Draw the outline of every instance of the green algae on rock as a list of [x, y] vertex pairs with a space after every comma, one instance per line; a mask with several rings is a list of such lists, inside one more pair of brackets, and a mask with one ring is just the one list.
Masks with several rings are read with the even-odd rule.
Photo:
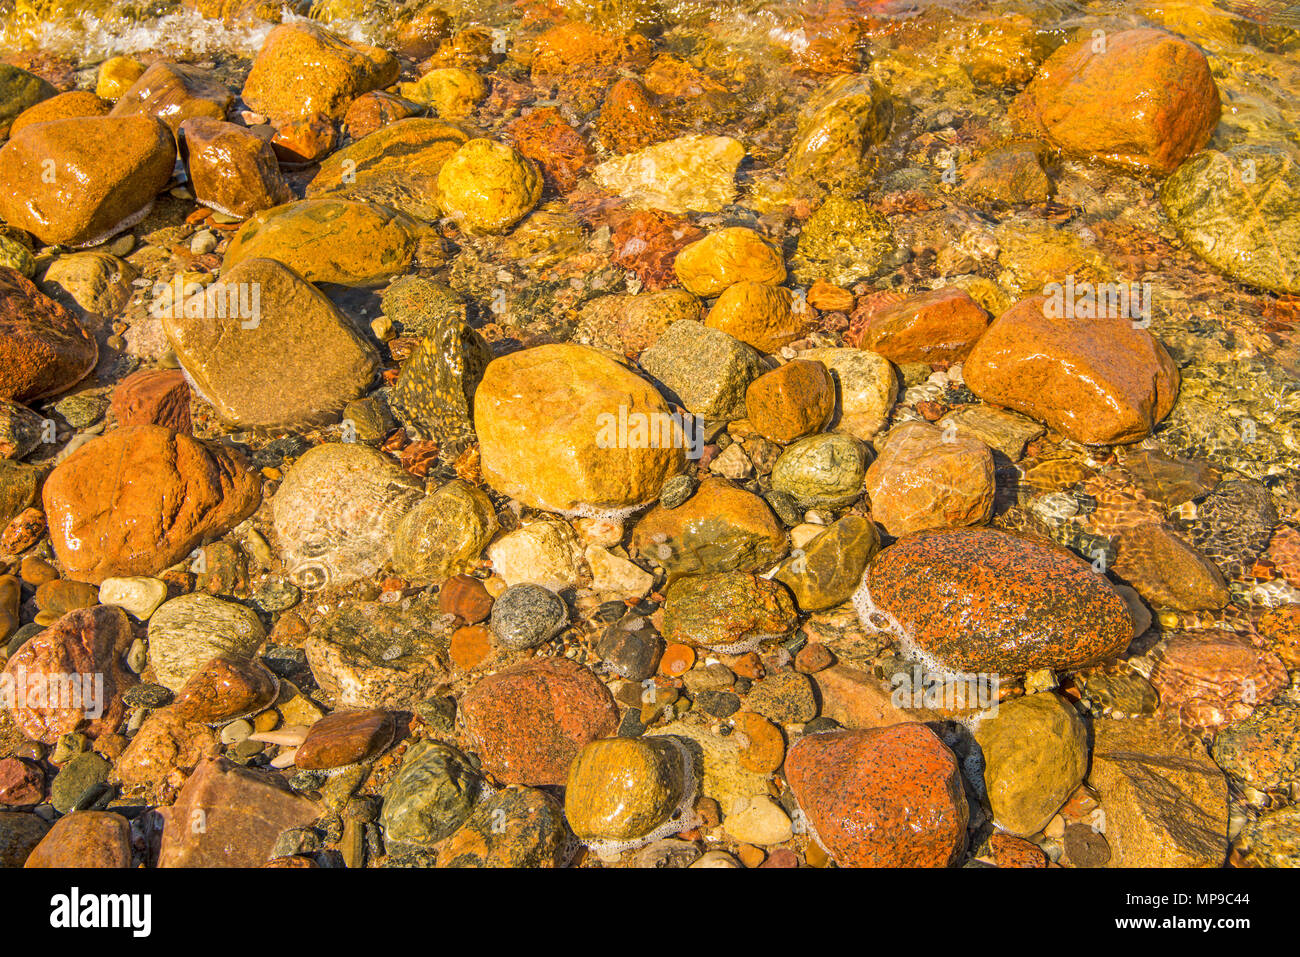
[[1188, 159], [1166, 181], [1160, 191], [1160, 203], [1186, 243], [1204, 260], [1233, 278], [1257, 287], [1284, 294], [1300, 295], [1300, 163], [1292, 146], [1280, 144], [1250, 143], [1236, 145], [1225, 151], [1207, 150]]
[[249, 258], [273, 259], [291, 268], [309, 282], [348, 285], [374, 286], [417, 265], [428, 265], [441, 259], [440, 241], [434, 232], [406, 215], [376, 204], [333, 199], [307, 199], [264, 210], [250, 217], [230, 241], [222, 269], [227, 271]]
[[850, 286], [861, 280], [870, 278], [878, 272], [894, 248], [894, 234], [887, 220], [862, 200], [834, 194], [825, 200], [803, 226], [791, 264], [791, 272], [800, 284], [811, 285], [820, 278], [838, 286]]
[[800, 112], [798, 132], [786, 158], [786, 165], [792, 177], [809, 179], [828, 186], [851, 189], [863, 186], [870, 171], [868, 151], [886, 140], [893, 120], [894, 108], [891, 98], [871, 77], [863, 74], [848, 74], [832, 79], [808, 100]]

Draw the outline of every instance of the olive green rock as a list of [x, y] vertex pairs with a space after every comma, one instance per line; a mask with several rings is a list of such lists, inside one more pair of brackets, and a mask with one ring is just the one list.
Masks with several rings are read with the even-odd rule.
[[392, 562], [396, 573], [416, 582], [436, 582], [470, 570], [498, 528], [495, 510], [485, 492], [456, 478], [426, 496], [401, 518], [396, 528]]
[[764, 638], [788, 634], [796, 625], [797, 613], [789, 593], [782, 584], [741, 572], [723, 572], [679, 579], [670, 586], [665, 598], [662, 634], [666, 640], [721, 650], [748, 649]]
[[11, 236], [0, 234], [0, 267], [12, 268], [27, 278], [31, 278], [35, 274], [36, 262], [33, 252], [28, 246]]
[[55, 95], [56, 91], [47, 81], [29, 72], [7, 64], [0, 64], [0, 140], [8, 136], [10, 126], [15, 118], [24, 111], [39, 102]]
[[1072, 707], [1054, 693], [1039, 693], [1001, 703], [995, 716], [984, 719], [974, 734], [984, 754], [984, 779], [996, 823], [1010, 833], [1029, 836], [1042, 830], [1083, 780], [1088, 760], [1086, 727]]
[[859, 586], [867, 564], [880, 548], [879, 536], [874, 522], [860, 515], [850, 514], [838, 520], [825, 531], [793, 552], [781, 565], [773, 577], [789, 588], [801, 611], [819, 611], [831, 608], [849, 599]]
[[62, 814], [66, 814], [74, 809], [81, 798], [91, 789], [106, 782], [112, 766], [106, 759], [94, 752], [85, 752], [75, 757], [61, 768], [51, 783], [50, 800], [54, 808]]
[[783, 451], [773, 467], [771, 480], [773, 489], [790, 494], [802, 508], [821, 507], [836, 508], [849, 505], [861, 495], [864, 489], [867, 454], [865, 444], [852, 436], [840, 433], [811, 435], [792, 443]]
[[603, 739], [587, 743], [569, 768], [565, 796], [565, 815], [575, 835], [587, 842], [633, 842], [646, 837], [668, 822], [687, 794], [686, 752], [673, 741], [660, 737]]
[[869, 150], [887, 139], [894, 113], [893, 104], [888, 94], [867, 75], [849, 74], [831, 80], [812, 96], [801, 111], [795, 139], [787, 156], [787, 168], [792, 176], [813, 180], [828, 186], [852, 187], [864, 185]]
[[1207, 150], [1190, 157], [1166, 180], [1160, 191], [1161, 204], [1183, 239], [1197, 255], [1232, 278], [1277, 293], [1300, 295], [1300, 163], [1286, 146], [1248, 142], [1225, 151]]
[[449, 746], [437, 742], [421, 741], [412, 745], [405, 754], [401, 768], [386, 791], [381, 819], [387, 843], [397, 845], [430, 846], [450, 836], [468, 819], [480, 793], [482, 781], [463, 754]]
[[731, 420], [743, 417], [746, 411], [745, 396], [749, 384], [763, 372], [762, 357], [758, 351], [726, 332], [708, 327], [692, 318], [673, 322], [654, 344], [640, 354], [640, 364], [662, 387], [668, 396], [678, 401], [689, 411], [706, 418]]
[[483, 337], [466, 322], [450, 319], [427, 332], [404, 364], [390, 397], [391, 408], [400, 420], [423, 438], [436, 440], [445, 446], [457, 439], [468, 439], [473, 433], [473, 396], [492, 357], [491, 349]]
[[806, 222], [799, 237], [795, 254], [791, 261], [791, 271], [799, 284], [809, 286], [819, 278], [838, 286], [848, 287], [877, 273], [894, 247], [893, 232], [885, 218], [862, 200], [848, 198], [838, 194], [828, 197]]

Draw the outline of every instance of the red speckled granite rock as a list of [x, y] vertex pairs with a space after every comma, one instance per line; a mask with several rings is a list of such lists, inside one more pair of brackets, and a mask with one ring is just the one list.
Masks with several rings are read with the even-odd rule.
[[1257, 705], [1266, 704], [1287, 682], [1287, 672], [1277, 657], [1230, 631], [1182, 632], [1170, 638], [1156, 656], [1149, 679], [1159, 692], [1164, 710], [1176, 714], [1183, 725], [1190, 728], [1214, 728], [1250, 717]]
[[1172, 410], [1181, 380], [1176, 366], [1164, 347], [1145, 329], [1135, 328], [1130, 318], [1051, 317], [1047, 313], [1056, 311], [1042, 295], [1023, 300], [999, 316], [979, 339], [963, 366], [964, 383], [980, 398], [1034, 417], [1073, 440], [1086, 444], [1131, 443], [1143, 438]]
[[318, 803], [288, 791], [279, 777], [242, 768], [224, 759], [207, 759], [200, 764], [183, 787], [174, 806], [158, 809], [164, 821], [158, 867], [253, 867], [265, 864], [279, 834], [287, 828], [307, 826], [322, 812]]
[[108, 577], [155, 574], [187, 556], [201, 542], [224, 533], [256, 509], [261, 499], [260, 478], [252, 473], [226, 449], [213, 448], [159, 426], [142, 425], [116, 429], [84, 445], [55, 468], [44, 485], [43, 499], [55, 551], [69, 578], [97, 583]]
[[97, 362], [98, 348], [95, 339], [84, 329], [71, 312], [41, 292], [36, 286], [14, 269], [0, 266], [0, 398], [28, 401], [56, 394], [69, 388], [87, 375]]
[[462, 699], [460, 709], [467, 733], [477, 747], [485, 769], [506, 783], [537, 785], [564, 784], [570, 764], [586, 743], [615, 734], [619, 715], [607, 688], [586, 667], [566, 659], [543, 659], [523, 663], [480, 680]]
[[1030, 128], [1045, 135], [1054, 145], [1069, 152], [1093, 156], [1115, 164], [1169, 174], [1188, 156], [1206, 145], [1218, 122], [1221, 108], [1219, 94], [1204, 53], [1192, 42], [1161, 30], [1142, 28], [1082, 37], [1059, 48], [1043, 64], [1014, 106]]
[[869, 570], [869, 587], [873, 604], [894, 616], [915, 644], [948, 667], [967, 672], [1018, 674], [1041, 668], [1071, 669], [1112, 658], [1132, 640], [1132, 621], [1125, 602], [1090, 566], [1064, 549], [990, 529], [947, 529], [919, 532], [882, 551]]
[[988, 840], [995, 864], [1001, 868], [1044, 868], [1047, 862], [1043, 852], [1038, 846], [1027, 840], [998, 831], [993, 833]]
[[372, 709], [363, 711], [335, 712], [322, 718], [310, 727], [306, 737], [296, 754], [295, 763], [298, 768], [306, 770], [326, 770], [341, 767], [361, 761], [378, 754], [393, 741], [396, 726], [393, 713], [385, 710]]
[[885, 728], [834, 732], [804, 736], [793, 745], [785, 762], [786, 778], [819, 843], [838, 865], [850, 867], [945, 867], [952, 863], [964, 846], [968, 813], [957, 758], [928, 727], [920, 724], [903, 724]]
[[137, 425], [158, 425], [186, 435], [191, 434], [190, 391], [183, 372], [179, 370], [141, 370], [127, 377], [114, 388], [111, 401], [111, 410], [120, 426]]
[[[92, 738], [115, 730], [125, 713], [120, 694], [136, 682], [121, 662], [134, 637], [126, 613], [116, 606], [98, 606], [72, 611], [30, 639], [8, 660], [4, 673], [12, 684], [14, 722], [28, 737], [53, 745], [60, 735], [79, 729]], [[72, 694], [72, 676], [76, 676], [76, 694]]]
[[537, 163], [549, 184], [562, 193], [572, 190], [583, 174], [595, 164], [596, 156], [584, 136], [566, 121], [562, 113], [555, 107], [540, 107], [511, 123], [507, 129], [520, 153]]
[[76, 811], [59, 819], [27, 858], [24, 868], [87, 868], [104, 869], [129, 868], [131, 864], [130, 827], [126, 819], [115, 813], [99, 811]]

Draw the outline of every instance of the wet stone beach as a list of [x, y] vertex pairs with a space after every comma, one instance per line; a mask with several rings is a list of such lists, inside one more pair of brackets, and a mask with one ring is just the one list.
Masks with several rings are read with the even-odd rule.
[[1296, 867], [1300, 851], [1300, 12], [1285, 3], [831, 0], [727, 4], [637, 0], [0, 2], [0, 867]]

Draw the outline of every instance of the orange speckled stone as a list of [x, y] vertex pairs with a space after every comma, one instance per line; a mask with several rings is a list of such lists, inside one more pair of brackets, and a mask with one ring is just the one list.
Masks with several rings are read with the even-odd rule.
[[969, 814], [956, 757], [929, 728], [918, 723], [877, 729], [841, 731], [805, 736], [792, 746], [785, 763], [785, 775], [819, 843], [840, 867], [944, 867], [952, 864], [963, 848]]
[[1042, 850], [1029, 841], [1003, 832], [996, 832], [990, 836], [989, 842], [995, 864], [1001, 868], [1042, 868], [1046, 866], [1046, 860]]
[[1300, 605], [1292, 604], [1268, 610], [1260, 618], [1257, 626], [1259, 634], [1273, 643], [1272, 649], [1288, 668], [1300, 668]]
[[545, 785], [564, 784], [571, 762], [588, 742], [615, 735], [620, 715], [608, 690], [590, 670], [568, 658], [531, 660], [482, 679], [462, 697], [460, 711], [468, 735], [481, 756], [484, 769], [503, 782], [513, 784]]
[[1087, 564], [1062, 548], [990, 529], [944, 529], [915, 533], [884, 550], [869, 569], [869, 588], [874, 604], [893, 615], [916, 644], [951, 669], [979, 673], [1021, 674], [1038, 668], [1072, 669], [1107, 660], [1122, 652], [1132, 638], [1132, 621], [1124, 600]]

